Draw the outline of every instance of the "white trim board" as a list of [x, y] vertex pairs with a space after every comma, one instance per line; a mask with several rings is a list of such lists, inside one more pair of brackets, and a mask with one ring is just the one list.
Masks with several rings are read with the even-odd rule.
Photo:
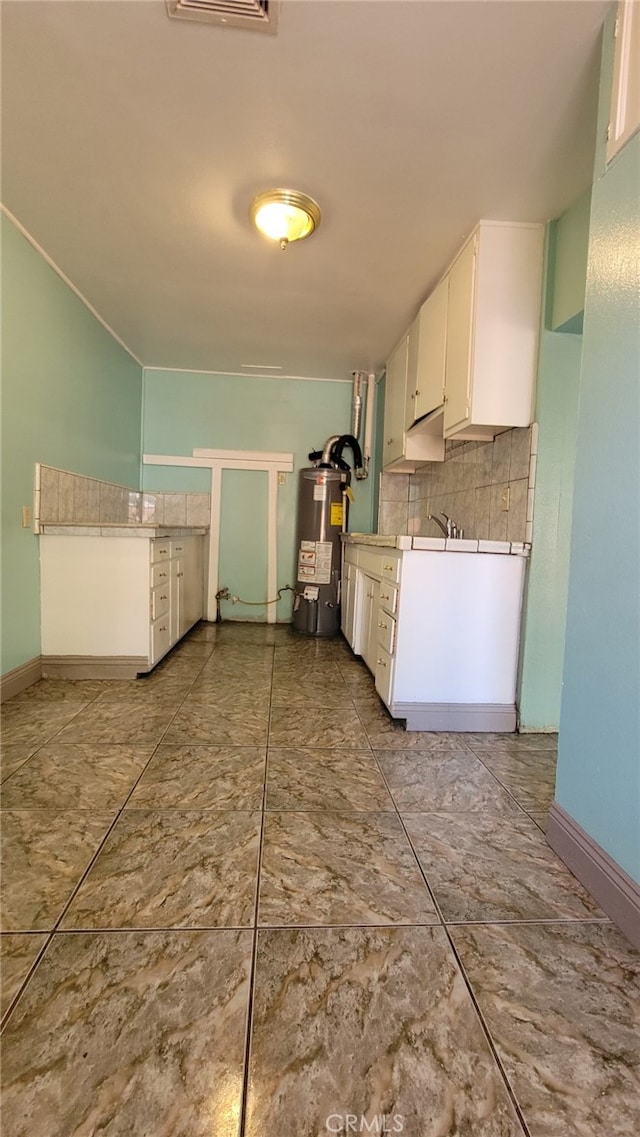
[[341, 383], [353, 384], [353, 377], [346, 378], [323, 376], [314, 376], [256, 371], [228, 371], [200, 369], [155, 366], [144, 366], [144, 372], [157, 372], [181, 374], [206, 375], [234, 378], [250, 378], [263, 380], [274, 379], [279, 379], [291, 381]]
[[[222, 483], [222, 471], [227, 470], [252, 470], [266, 473], [268, 477], [267, 585], [267, 599], [272, 599], [277, 589], [277, 512], [278, 472], [292, 472], [294, 468], [293, 453], [210, 449], [196, 448], [191, 456], [146, 454], [142, 456], [142, 465], [153, 465], [206, 468], [211, 472], [210, 494], [211, 504], [208, 549], [208, 572], [206, 606], [206, 618], [212, 621], [216, 618], [216, 595], [219, 583], [220, 527]], [[275, 623], [277, 618], [277, 604], [267, 604], [267, 623]]]

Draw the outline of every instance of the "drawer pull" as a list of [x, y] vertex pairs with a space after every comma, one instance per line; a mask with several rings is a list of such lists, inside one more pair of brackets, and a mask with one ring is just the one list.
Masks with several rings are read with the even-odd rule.
[[382, 629], [387, 629], [388, 627], [389, 626], [385, 623], [381, 621], [378, 623], [378, 627]]
[[158, 551], [163, 554], [168, 552], [168, 550], [166, 549], [159, 549]]
[[388, 439], [387, 440], [387, 445], [391, 445], [393, 443], [394, 439], [392, 437]]
[[159, 632], [163, 632], [167, 631], [167, 627], [166, 625], [159, 628]]
[[159, 578], [167, 577], [167, 573], [165, 572], [158, 574]]
[[165, 594], [164, 594], [160, 596], [160, 600], [164, 600], [168, 599], [167, 595]]
[[381, 594], [381, 599], [387, 601], [391, 599], [390, 595], [388, 594]]
[[181, 547], [176, 547], [175, 551], [178, 552], [184, 551], [182, 550], [184, 549], [180, 546]]
[[177, 575], [177, 577], [182, 577], [184, 576], [184, 572], [179, 572], [175, 575]]
[[391, 564], [384, 564], [383, 567], [385, 571], [393, 571], [395, 565]]
[[385, 661], [381, 658], [377, 658], [377, 664], [382, 666], [386, 668], [387, 665]]

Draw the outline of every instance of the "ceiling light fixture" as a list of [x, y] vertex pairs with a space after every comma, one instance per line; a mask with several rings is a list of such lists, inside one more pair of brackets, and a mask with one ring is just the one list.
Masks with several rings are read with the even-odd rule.
[[249, 214], [252, 221], [260, 231], [270, 239], [278, 242], [283, 251], [289, 243], [309, 237], [319, 225], [321, 218], [321, 212], [317, 203], [303, 192], [287, 189], [273, 189], [261, 193], [254, 198], [250, 205]]

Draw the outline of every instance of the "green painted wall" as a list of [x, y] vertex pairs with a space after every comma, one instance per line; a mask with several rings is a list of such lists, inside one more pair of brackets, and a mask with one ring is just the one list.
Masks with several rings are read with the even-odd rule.
[[556, 800], [633, 878], [640, 882], [640, 196], [640, 134], [631, 139], [607, 168], [604, 159], [613, 45], [611, 16], [605, 28], [597, 150], [591, 212], [569, 586]]
[[550, 325], [551, 329], [580, 333], [582, 329], [587, 266], [591, 196], [591, 186], [559, 219], [555, 226], [555, 267], [552, 296], [552, 309]]
[[[350, 431], [352, 387], [348, 383], [256, 378], [146, 369], [144, 376], [143, 447], [144, 453], [190, 455], [194, 448], [211, 448], [293, 452], [295, 469], [278, 493], [278, 587], [293, 583], [296, 505], [299, 469], [308, 465], [308, 452], [322, 447], [328, 436]], [[266, 585], [266, 548], [262, 540], [255, 549], [249, 541], [232, 538], [233, 558], [223, 553], [224, 582], [235, 595], [262, 580], [257, 599], [263, 598]], [[144, 489], [206, 489], [203, 471], [168, 469], [146, 466], [143, 471]], [[259, 533], [263, 529], [266, 500], [256, 500], [253, 483], [238, 481], [233, 487], [233, 508], [226, 524], [233, 526], [232, 516], [236, 515], [238, 528], [245, 530], [246, 517], [253, 517]], [[350, 529], [365, 531], [372, 530], [372, 479], [352, 484], [356, 500], [350, 511]], [[225, 614], [249, 620], [265, 610], [225, 609]], [[287, 593], [277, 608], [278, 619], [287, 620], [291, 613], [291, 599]], [[252, 581], [246, 580], [245, 557], [256, 557]], [[223, 486], [223, 508], [227, 514]]]
[[[538, 366], [535, 418], [539, 426], [532, 553], [529, 566], [521, 651], [519, 709], [521, 729], [525, 731], [554, 731], [559, 728], [569, 569], [569, 561], [582, 345], [582, 336], [551, 331], [558, 279], [575, 281], [574, 298], [584, 298], [585, 280], [579, 286], [580, 268], [586, 273], [581, 242], [557, 242], [558, 232], [563, 221], [570, 232], [583, 231], [584, 200], [590, 200], [590, 190], [559, 221], [548, 226], [546, 237], [545, 288]], [[571, 223], [575, 207], [578, 225]]]
[[38, 461], [138, 488], [141, 417], [141, 369], [98, 322], [4, 214], [1, 219], [2, 256], [2, 674], [40, 654], [40, 616], [38, 538], [22, 526], [21, 506], [33, 504], [34, 463]]

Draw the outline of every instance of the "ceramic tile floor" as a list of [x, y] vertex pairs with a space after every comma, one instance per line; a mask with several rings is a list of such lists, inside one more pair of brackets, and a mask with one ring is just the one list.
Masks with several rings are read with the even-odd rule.
[[3, 706], [3, 904], [2, 967], [4, 1132], [12, 1137], [325, 1137], [329, 1133], [402, 1133], [407, 1137], [634, 1137], [640, 1130], [640, 958], [550, 850], [542, 833], [554, 786], [555, 739], [549, 736], [408, 734], [385, 713], [367, 672], [342, 642], [297, 639], [285, 627], [200, 625], [146, 680], [107, 683], [43, 681]]

